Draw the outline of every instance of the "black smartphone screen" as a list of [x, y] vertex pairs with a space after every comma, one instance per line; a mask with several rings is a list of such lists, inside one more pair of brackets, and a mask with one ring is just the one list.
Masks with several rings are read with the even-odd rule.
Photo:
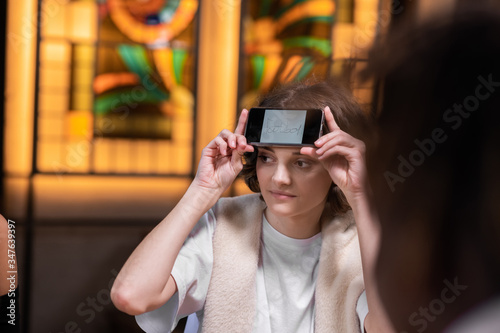
[[303, 109], [297, 110], [273, 108], [254, 108], [250, 109], [245, 131], [245, 136], [249, 144], [265, 146], [266, 145], [283, 145], [288, 146], [292, 145], [307, 146], [313, 146], [315, 141], [322, 135], [324, 127], [323, 125], [324, 115], [322, 109]]

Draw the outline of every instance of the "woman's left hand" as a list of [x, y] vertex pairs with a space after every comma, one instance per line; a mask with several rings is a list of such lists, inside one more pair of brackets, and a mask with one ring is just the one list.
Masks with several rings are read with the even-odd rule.
[[316, 148], [305, 147], [301, 149], [301, 153], [311, 156], [316, 156], [321, 162], [330, 175], [333, 181], [342, 191], [351, 205], [358, 196], [365, 196], [365, 190], [366, 171], [365, 160], [365, 144], [342, 130], [337, 124], [329, 107], [325, 107], [324, 111], [326, 121], [330, 132], [318, 139], [315, 143]]
[[371, 205], [365, 160], [365, 144], [360, 140], [341, 130], [335, 121], [330, 109], [326, 106], [324, 113], [330, 132], [318, 139], [315, 143], [316, 148], [305, 147], [300, 150], [302, 154], [317, 157], [328, 172], [333, 181], [343, 192], [353, 211], [359, 239], [367, 301], [370, 311], [365, 320], [364, 332], [395, 332], [388, 318], [380, 298], [374, 275], [376, 260], [380, 242], [380, 226], [376, 215]]

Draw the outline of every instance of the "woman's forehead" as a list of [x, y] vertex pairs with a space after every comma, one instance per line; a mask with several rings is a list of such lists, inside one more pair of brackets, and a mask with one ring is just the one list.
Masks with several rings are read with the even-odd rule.
[[288, 147], [276, 146], [265, 146], [263, 147], [259, 147], [259, 149], [261, 149], [265, 151], [269, 151], [276, 154], [287, 154], [298, 155], [302, 155], [300, 152], [301, 147], [293, 146]]

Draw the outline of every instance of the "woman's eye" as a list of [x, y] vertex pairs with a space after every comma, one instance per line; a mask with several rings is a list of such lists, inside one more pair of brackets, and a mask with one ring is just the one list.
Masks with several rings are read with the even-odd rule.
[[264, 163], [270, 162], [271, 160], [269, 156], [263, 155], [258, 156], [258, 158]]
[[296, 165], [301, 168], [309, 167], [311, 164], [309, 162], [301, 160], [297, 160], [299, 161], [296, 161]]

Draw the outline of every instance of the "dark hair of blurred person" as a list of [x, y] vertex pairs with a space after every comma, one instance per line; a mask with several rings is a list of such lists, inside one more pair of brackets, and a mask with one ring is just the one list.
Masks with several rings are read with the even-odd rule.
[[[377, 119], [378, 139], [376, 144], [368, 146], [368, 172], [382, 228], [382, 237], [377, 270], [377, 276], [382, 299], [397, 330], [412, 332], [440, 332], [447, 328], [452, 332], [498, 332], [500, 323], [500, 70], [500, 8], [466, 8], [462, 8], [450, 16], [436, 19], [416, 27], [400, 29], [389, 36], [384, 43], [374, 48], [366, 75], [382, 78], [383, 92]], [[479, 317], [482, 326], [473, 325], [472, 331], [467, 326]]]

